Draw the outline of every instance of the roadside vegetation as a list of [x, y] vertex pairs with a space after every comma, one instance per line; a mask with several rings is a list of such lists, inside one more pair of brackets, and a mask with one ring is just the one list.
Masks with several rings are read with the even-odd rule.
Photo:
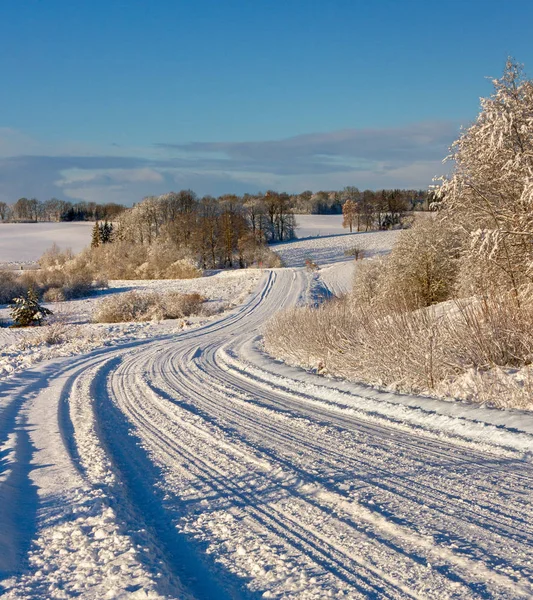
[[62, 251], [55, 245], [40, 258], [40, 269], [20, 272], [10, 271], [0, 271], [0, 304], [9, 304], [14, 298], [24, 296], [31, 289], [39, 299], [49, 302], [58, 302], [88, 296], [96, 290], [107, 286], [107, 279], [103, 277], [95, 277], [95, 273], [79, 262], [69, 250]]
[[206, 299], [197, 293], [186, 294], [175, 292], [168, 292], [161, 294], [154, 292], [140, 292], [132, 291], [108, 297], [99, 303], [93, 315], [93, 321], [97, 323], [107, 323], [151, 321], [158, 321], [164, 319], [177, 319], [206, 313], [203, 309], [203, 305]]
[[464, 131], [452, 148], [453, 173], [435, 189], [434, 217], [422, 220], [400, 234], [399, 241], [388, 258], [359, 262], [353, 291], [344, 298], [326, 302], [318, 308], [297, 308], [276, 317], [267, 327], [264, 344], [270, 353], [289, 362], [339, 376], [401, 390], [460, 397], [497, 406], [533, 407], [533, 244], [533, 82], [524, 78], [520, 66], [509, 60], [503, 77], [494, 82], [494, 95], [483, 100], [477, 121]]

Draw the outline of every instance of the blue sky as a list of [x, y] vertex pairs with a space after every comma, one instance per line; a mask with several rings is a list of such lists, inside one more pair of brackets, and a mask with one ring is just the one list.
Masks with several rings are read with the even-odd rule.
[[525, 65], [526, 73], [533, 73], [533, 46], [531, 39], [533, 4], [530, 0], [449, 0], [445, 2], [414, 0], [233, 1], [125, 0], [8, 0], [0, 3], [0, 200], [11, 202], [22, 196], [133, 203], [145, 196], [189, 187], [201, 194], [254, 192], [271, 188], [292, 192], [357, 186], [361, 188], [424, 187], [445, 170], [441, 162], [461, 125], [467, 125], [478, 113], [479, 97], [491, 94], [490, 77], [500, 76], [509, 53]]

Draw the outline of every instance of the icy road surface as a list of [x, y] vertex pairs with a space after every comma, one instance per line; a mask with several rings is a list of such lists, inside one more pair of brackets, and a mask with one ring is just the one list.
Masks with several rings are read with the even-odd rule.
[[533, 594], [532, 416], [470, 408], [449, 410], [450, 403], [414, 401], [319, 378], [266, 359], [257, 345], [260, 328], [275, 311], [298, 302], [309, 286], [308, 274], [302, 269], [281, 269], [264, 274], [257, 289], [241, 307], [199, 329], [97, 350], [85, 355], [43, 363], [0, 384], [0, 580], [5, 598], [305, 598], [531, 598]]

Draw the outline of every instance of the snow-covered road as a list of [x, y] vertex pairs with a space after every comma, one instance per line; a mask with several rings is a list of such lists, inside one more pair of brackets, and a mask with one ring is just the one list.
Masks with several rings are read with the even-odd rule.
[[0, 385], [0, 578], [6, 598], [312, 598], [533, 598], [533, 418], [515, 412], [514, 420], [484, 409], [452, 410], [438, 401], [416, 402], [313, 376], [267, 359], [257, 345], [260, 328], [276, 311], [299, 302], [309, 289], [308, 274], [302, 269], [280, 269], [266, 273], [255, 292], [241, 307], [198, 329], [94, 351], [90, 354], [41, 364]]

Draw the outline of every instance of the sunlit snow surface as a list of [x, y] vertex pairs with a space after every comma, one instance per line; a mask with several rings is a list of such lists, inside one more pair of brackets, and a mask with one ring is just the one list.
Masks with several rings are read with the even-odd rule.
[[77, 223], [0, 223], [0, 264], [11, 263], [21, 263], [35, 261], [49, 248], [55, 243], [62, 249], [70, 248], [75, 254], [90, 244], [91, 232], [94, 223], [83, 222]]
[[[134, 289], [199, 291], [214, 305], [229, 309], [210, 319], [139, 324], [97, 325], [89, 323], [91, 312], [102, 296], [53, 305], [71, 332], [66, 342], [53, 346], [30, 338], [47, 329], [24, 333], [3, 329], [0, 345], [0, 595], [10, 600], [81, 599], [242, 599], [407, 598], [533, 598], [533, 464], [533, 415], [517, 411], [497, 411], [464, 404], [383, 392], [351, 383], [326, 379], [272, 360], [261, 350], [260, 335], [265, 323], [279, 310], [306, 301], [316, 280], [338, 294], [350, 283], [355, 263], [343, 255], [356, 242], [372, 257], [388, 251], [396, 238], [396, 232], [344, 235], [337, 222], [327, 236], [276, 246], [289, 268], [224, 272], [189, 281], [112, 282], [107, 294]], [[318, 273], [299, 267], [308, 256], [320, 265]], [[300, 232], [310, 232], [319, 217], [309, 217]]]

